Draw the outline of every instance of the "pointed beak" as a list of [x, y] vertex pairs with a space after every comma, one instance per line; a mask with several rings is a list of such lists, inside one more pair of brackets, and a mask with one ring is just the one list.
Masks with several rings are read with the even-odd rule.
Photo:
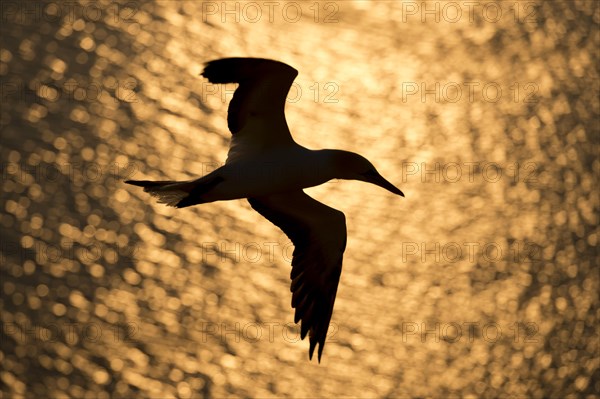
[[403, 192], [388, 181], [376, 171], [370, 171], [365, 174], [365, 181], [374, 184], [383, 188], [393, 193], [404, 197]]

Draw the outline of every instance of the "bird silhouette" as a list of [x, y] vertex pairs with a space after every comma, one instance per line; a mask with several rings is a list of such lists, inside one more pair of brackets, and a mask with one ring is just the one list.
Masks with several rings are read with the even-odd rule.
[[293, 140], [285, 118], [284, 109], [288, 92], [298, 73], [293, 67], [278, 61], [258, 58], [226, 58], [207, 62], [202, 74], [211, 83], [239, 83], [229, 106], [227, 120], [232, 139], [226, 162], [223, 166], [198, 179], [186, 181], [151, 181], [129, 180], [125, 183], [142, 187], [160, 203], [179, 208], [216, 201], [247, 198], [252, 208], [282, 230], [294, 244], [291, 275], [292, 306], [295, 310], [295, 322], [301, 321], [301, 339], [309, 334], [309, 360], [318, 344], [318, 358], [320, 362], [332, 313], [341, 271], [347, 236], [344, 214], [308, 196], [302, 189], [319, 185], [335, 178], [359, 180], [377, 185], [397, 195], [405, 196], [401, 191], [385, 179], [367, 159], [355, 153], [339, 150], [310, 150], [298, 144]]

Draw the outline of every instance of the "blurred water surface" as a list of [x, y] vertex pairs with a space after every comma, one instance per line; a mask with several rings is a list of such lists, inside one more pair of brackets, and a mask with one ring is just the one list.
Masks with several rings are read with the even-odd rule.
[[[598, 56], [600, 11], [595, 1], [483, 2], [471, 10], [465, 3], [409, 2], [394, 1], [278, 2], [271, 6], [260, 3], [172, 1], [142, 2], [46, 3], [2, 3], [0, 66], [2, 93], [0, 158], [2, 162], [1, 237], [2, 396], [11, 397], [490, 397], [598, 397], [598, 180], [599, 104]], [[285, 111], [296, 141], [311, 148], [339, 148], [362, 153], [407, 194], [402, 200], [374, 186], [356, 182], [331, 182], [307, 192], [346, 214], [349, 238], [330, 334], [321, 365], [307, 360], [308, 341], [299, 341], [290, 306], [289, 276], [291, 248], [285, 235], [240, 200], [176, 210], [155, 203], [145, 192], [122, 184], [123, 178], [186, 179], [207, 173], [225, 160], [229, 138], [225, 114], [234, 86], [214, 87], [199, 76], [204, 61], [227, 56], [256, 56], [281, 60], [300, 70]]]

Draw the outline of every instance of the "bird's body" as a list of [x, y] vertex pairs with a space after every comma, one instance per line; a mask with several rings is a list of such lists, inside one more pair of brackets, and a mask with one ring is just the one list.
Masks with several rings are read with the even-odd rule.
[[329, 161], [327, 154], [322, 151], [313, 151], [297, 145], [281, 150], [270, 150], [257, 157], [237, 160], [226, 164], [211, 173], [217, 176], [223, 178], [223, 182], [202, 197], [207, 202], [262, 196], [320, 185], [334, 178], [328, 171], [327, 165]]
[[296, 308], [295, 321], [301, 320], [301, 338], [310, 333], [310, 358], [319, 343], [318, 356], [320, 360], [332, 312], [341, 271], [343, 254], [346, 244], [346, 228], [344, 214], [313, 199], [304, 193], [302, 189], [319, 185], [335, 178], [360, 180], [378, 185], [398, 195], [404, 194], [382, 177], [370, 162], [358, 154], [339, 150], [311, 150], [299, 145], [292, 139], [284, 115], [285, 98], [297, 73], [292, 67], [277, 61], [253, 58], [229, 58], [208, 62], [203, 74], [212, 83], [240, 83], [229, 106], [228, 125], [233, 137], [226, 164], [200, 179], [181, 182], [167, 181], [127, 181], [127, 183], [140, 186], [163, 203], [180, 208], [209, 202], [247, 198], [252, 208], [283, 230], [295, 245], [292, 264], [292, 307]]

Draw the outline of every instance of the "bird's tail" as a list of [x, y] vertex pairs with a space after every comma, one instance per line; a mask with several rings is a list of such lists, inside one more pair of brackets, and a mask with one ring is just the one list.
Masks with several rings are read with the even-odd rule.
[[197, 181], [156, 181], [134, 180], [129, 180], [124, 183], [142, 187], [143, 187], [145, 192], [147, 192], [151, 195], [158, 198], [158, 202], [166, 204], [167, 206], [178, 207], [181, 201], [189, 196], [192, 191], [197, 185]]
[[145, 192], [147, 192], [153, 196], [158, 198], [158, 203], [163, 203], [169, 206], [180, 208], [213, 201], [206, 201], [201, 197], [225, 179], [214, 173], [212, 173], [199, 179], [186, 181], [154, 181], [132, 180], [125, 181], [125, 183], [137, 186], [143, 187]]

